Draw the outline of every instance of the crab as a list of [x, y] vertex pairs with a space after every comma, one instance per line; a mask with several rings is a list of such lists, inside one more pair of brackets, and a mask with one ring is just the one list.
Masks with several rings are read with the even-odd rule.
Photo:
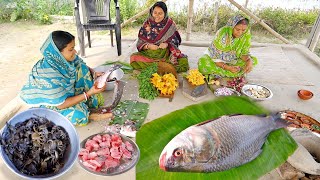
[[28, 119], [23, 122], [20, 122], [13, 126], [11, 124], [7, 123], [8, 130], [0, 135], [0, 143], [3, 147], [5, 153], [18, 170], [25, 174], [32, 175], [38, 175], [51, 173], [56, 172], [64, 166], [62, 162], [67, 146], [70, 142], [69, 137], [63, 127], [57, 126], [46, 118], [44, 117], [36, 116]]

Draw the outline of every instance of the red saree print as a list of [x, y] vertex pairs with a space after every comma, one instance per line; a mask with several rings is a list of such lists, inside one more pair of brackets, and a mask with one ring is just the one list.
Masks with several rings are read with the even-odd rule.
[[148, 18], [148, 20], [144, 22], [143, 26], [139, 30], [137, 47], [138, 51], [142, 51], [142, 48], [148, 43], [159, 45], [164, 42], [169, 44], [168, 45], [169, 51], [171, 52], [170, 56], [170, 60], [172, 64], [177, 64], [177, 59], [183, 57], [187, 57], [183, 54], [182, 54], [178, 47], [181, 43], [181, 38], [179, 33], [177, 30], [176, 25], [172, 19], [170, 18], [166, 18], [162, 21], [158, 23], [155, 22], [152, 18]]

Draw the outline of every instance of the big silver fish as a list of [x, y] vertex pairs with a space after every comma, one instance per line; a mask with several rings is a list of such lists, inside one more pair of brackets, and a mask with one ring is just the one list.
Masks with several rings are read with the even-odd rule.
[[206, 121], [188, 128], [184, 130], [177, 135], [166, 145], [161, 154], [159, 160], [160, 168], [166, 171], [206, 172], [221, 171], [227, 170], [231, 168], [239, 166], [248, 162], [256, 158], [262, 151], [262, 147], [269, 133], [274, 130], [288, 126], [288, 122], [280, 118], [279, 114], [264, 117], [266, 116], [243, 115], [223, 116], [215, 120]]

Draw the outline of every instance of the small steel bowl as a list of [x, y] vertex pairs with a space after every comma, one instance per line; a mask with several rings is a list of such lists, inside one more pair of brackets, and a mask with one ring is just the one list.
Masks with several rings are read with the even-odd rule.
[[297, 93], [300, 99], [305, 100], [311, 99], [313, 97], [313, 93], [311, 91], [302, 89], [297, 92]]
[[[258, 100], [259, 101], [271, 99], [273, 95], [272, 91], [268, 88], [262, 85], [256, 84], [247, 84], [243, 86], [241, 90], [242, 94], [243, 94], [255, 100]], [[249, 89], [258, 90], [256, 91], [261, 90], [262, 90], [266, 93], [266, 97], [262, 98], [258, 98], [253, 95], [251, 90]]]
[[[76, 130], [74, 126], [66, 117], [55, 111], [44, 108], [32, 108], [25, 111], [21, 112], [17, 114], [8, 121], [9, 124], [14, 125], [18, 123], [23, 122], [28, 119], [39, 116], [41, 117], [45, 117], [56, 125], [63, 127], [68, 134], [70, 140], [70, 144], [68, 146], [64, 156], [64, 166], [58, 171], [54, 173], [42, 175], [38, 175], [32, 176], [25, 174], [19, 171], [11, 161], [5, 152], [2, 145], [0, 149], [1, 151], [1, 156], [4, 162], [9, 169], [17, 175], [23, 178], [28, 179], [53, 179], [58, 177], [62, 175], [68, 171], [73, 165], [77, 158], [80, 147], [79, 143], [80, 143], [78, 135]], [[1, 136], [8, 131], [8, 127], [6, 124], [1, 130]]]

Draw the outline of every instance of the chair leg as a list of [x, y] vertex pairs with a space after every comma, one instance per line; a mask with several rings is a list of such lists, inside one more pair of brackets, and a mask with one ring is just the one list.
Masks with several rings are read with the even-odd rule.
[[114, 47], [113, 38], [113, 30], [110, 30], [110, 34], [111, 42], [111, 46]]
[[89, 48], [91, 48], [91, 42], [90, 35], [90, 31], [87, 31], [88, 41]]
[[80, 49], [80, 55], [84, 57], [85, 57], [85, 52], [84, 37], [84, 29], [83, 31], [82, 27], [78, 27], [77, 30], [78, 37]]
[[117, 48], [118, 56], [122, 55], [121, 54], [121, 30], [120, 26], [116, 26], [115, 31], [116, 36]]

